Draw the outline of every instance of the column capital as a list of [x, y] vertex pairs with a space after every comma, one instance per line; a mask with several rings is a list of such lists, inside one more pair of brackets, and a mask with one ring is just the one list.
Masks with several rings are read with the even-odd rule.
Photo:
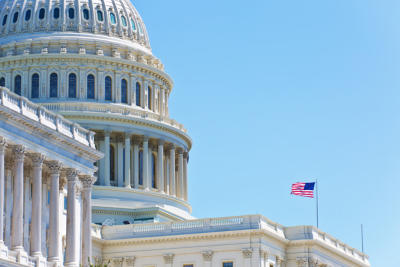
[[42, 167], [45, 157], [45, 156], [39, 153], [32, 153], [34, 154], [30, 154], [30, 157], [32, 161], [34, 167]]
[[78, 174], [79, 174], [78, 170], [77, 170], [73, 168], [69, 168], [67, 169], [66, 170], [66, 177], [68, 182], [77, 182], [78, 180]]
[[4, 153], [4, 151], [7, 145], [7, 142], [5, 138], [1, 137], [0, 138], [0, 153]]
[[132, 136], [132, 132], [124, 132], [124, 138], [126, 139], [130, 139]]
[[168, 254], [164, 254], [163, 257], [166, 265], [167, 264], [173, 264], [174, 254], [170, 253]]
[[110, 137], [111, 131], [109, 130], [105, 130], [104, 133], [105, 138], [106, 137]]
[[61, 162], [53, 160], [54, 161], [50, 161], [45, 164], [49, 167], [47, 168], [49, 168], [50, 174], [60, 174], [62, 167], [62, 166]]
[[244, 258], [251, 258], [252, 256], [253, 251], [252, 248], [243, 248], [242, 251]]
[[168, 145], [168, 149], [173, 150], [177, 149], [176, 148], [175, 144], [171, 143]]
[[189, 158], [189, 152], [185, 151], [183, 154], [183, 156], [185, 159]]
[[163, 146], [165, 144], [165, 140], [163, 139], [158, 139], [158, 146]]
[[25, 156], [25, 147], [21, 145], [15, 145], [12, 147], [14, 158], [17, 161], [23, 161]]
[[183, 155], [184, 151], [184, 149], [180, 147], [177, 147], [176, 150], [179, 155]]
[[142, 138], [143, 142], [148, 142], [150, 138], [149, 137], [149, 136], [144, 135]]
[[210, 261], [208, 262], [212, 261], [213, 251], [209, 250], [207, 251], [202, 251], [203, 260], [206, 261]]
[[86, 189], [91, 189], [96, 180], [96, 177], [95, 177], [91, 175], [83, 175], [79, 176], [79, 178], [82, 183], [84, 191]]

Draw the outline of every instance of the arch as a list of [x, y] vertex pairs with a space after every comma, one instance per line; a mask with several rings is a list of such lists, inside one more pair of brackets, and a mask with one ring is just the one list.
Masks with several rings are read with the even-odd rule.
[[8, 14], [7, 14], [5, 15], [4, 15], [2, 23], [2, 27], [3, 26], [7, 23]]
[[71, 7], [68, 9], [68, 15], [69, 19], [74, 19], [75, 15], [75, 9]]
[[76, 98], [77, 96], [77, 81], [76, 74], [74, 73], [70, 73], [68, 77], [68, 97], [71, 98]]
[[143, 180], [143, 150], [140, 150], [139, 153], [139, 185], [144, 185]]
[[139, 82], [137, 82], [136, 85], [136, 106], [141, 106], [140, 99], [141, 101], [141, 86]]
[[13, 23], [16, 23], [18, 21], [19, 13], [20, 12], [15, 12], [13, 18]]
[[152, 108], [152, 89], [149, 85], [148, 87], [148, 109], [151, 110]]
[[14, 81], [14, 92], [19, 95], [21, 95], [21, 85], [22, 79], [20, 75], [16, 75], [18, 76], [15, 76]]
[[105, 100], [108, 101], [112, 101], [112, 80], [110, 76], [106, 76], [105, 81]]
[[89, 74], [87, 77], [87, 98], [90, 99], [95, 99], [95, 78], [93, 74]]
[[126, 79], [122, 79], [121, 82], [121, 102], [127, 104], [128, 104], [128, 88], [127, 81]]
[[89, 9], [85, 8], [84, 8], [82, 12], [83, 12], [83, 17], [85, 20], [89, 20]]
[[111, 24], [116, 24], [116, 18], [114, 13], [110, 12], [110, 20]]
[[50, 76], [50, 97], [58, 97], [58, 77], [57, 73], [52, 73]]
[[39, 74], [36, 73], [32, 75], [31, 84], [31, 98], [39, 98], [39, 82], [40, 82], [39, 78]]
[[[45, 8], [41, 8], [39, 11], [39, 15], [38, 16], [40, 20], [43, 20], [45, 17], [45, 12], [46, 14]], [[56, 9], [60, 10], [57, 8], [56, 8]]]
[[136, 26], [133, 18], [131, 18], [131, 25], [132, 31], [136, 31]]
[[97, 10], [97, 19], [99, 22], [103, 22], [104, 18], [103, 19], [103, 14], [101, 10]]
[[31, 13], [32, 13], [31, 9], [28, 9], [25, 13], [25, 21], [29, 21], [31, 17]]
[[5, 79], [6, 78], [2, 77], [0, 79], [0, 85], [1, 87], [5, 87]]
[[53, 17], [54, 19], [58, 19], [60, 16], [60, 10], [57, 6], [55, 9], [54, 7], [53, 13]]

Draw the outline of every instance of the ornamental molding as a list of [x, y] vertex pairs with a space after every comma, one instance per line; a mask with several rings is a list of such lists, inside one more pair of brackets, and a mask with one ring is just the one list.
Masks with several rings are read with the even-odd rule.
[[165, 264], [173, 264], [174, 254], [170, 253], [168, 254], [164, 254], [163, 256]]
[[33, 167], [36, 167], [41, 168], [45, 159], [45, 156], [39, 153], [33, 153], [29, 155], [32, 161], [33, 165]]
[[253, 249], [251, 248], [243, 248], [242, 251], [243, 257], [246, 258], [251, 258], [253, 253]]

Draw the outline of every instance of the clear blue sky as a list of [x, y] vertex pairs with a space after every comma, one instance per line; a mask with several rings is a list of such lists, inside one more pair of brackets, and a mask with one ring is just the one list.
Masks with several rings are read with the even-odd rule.
[[186, 126], [194, 142], [189, 165], [190, 199], [195, 217], [216, 217], [259, 213], [284, 225], [309, 225], [315, 223], [315, 204], [313, 200], [289, 195], [290, 185], [297, 181], [310, 181], [318, 177], [320, 184], [320, 228], [361, 251], [360, 224], [365, 224], [366, 248], [373, 266], [400, 267], [398, 255], [400, 247], [400, 124], [400, 0], [272, 1], [264, 0], [242, 1], [212, 0], [198, 1], [175, 1], [135, 0], [134, 3], [147, 25], [154, 54], [162, 60], [175, 82], [175, 87], [170, 100], [171, 116]]

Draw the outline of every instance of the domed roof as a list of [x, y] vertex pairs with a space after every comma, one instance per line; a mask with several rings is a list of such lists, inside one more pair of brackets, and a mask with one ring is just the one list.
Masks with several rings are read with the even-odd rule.
[[[0, 0], [0, 39], [4, 39], [5, 36], [10, 37], [14, 35], [28, 34], [31, 38], [42, 33], [48, 33], [57, 38], [59, 32], [70, 36], [74, 35], [101, 40], [108, 39], [117, 39], [124, 43], [144, 50], [149, 53], [152, 53], [146, 28], [139, 14], [133, 5], [129, 0], [34, 0]], [[14, 38], [17, 42], [19, 38]]]

